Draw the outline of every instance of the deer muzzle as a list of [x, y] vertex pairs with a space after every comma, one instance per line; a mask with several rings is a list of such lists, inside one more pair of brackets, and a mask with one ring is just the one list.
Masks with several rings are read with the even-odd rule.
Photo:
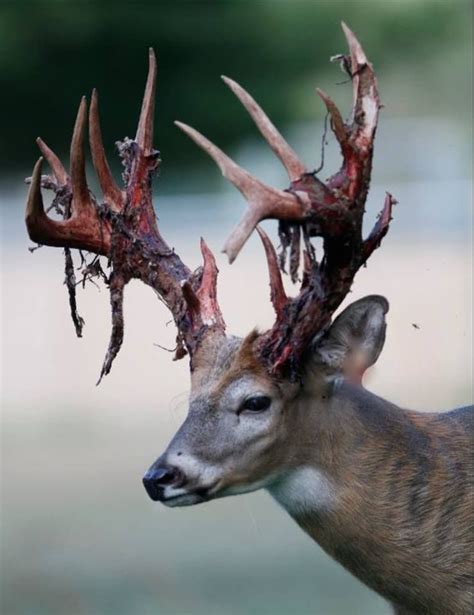
[[163, 501], [166, 497], [166, 487], [179, 488], [185, 483], [186, 479], [183, 473], [178, 468], [162, 463], [158, 459], [145, 474], [143, 478], [143, 485], [150, 498], [154, 501]]

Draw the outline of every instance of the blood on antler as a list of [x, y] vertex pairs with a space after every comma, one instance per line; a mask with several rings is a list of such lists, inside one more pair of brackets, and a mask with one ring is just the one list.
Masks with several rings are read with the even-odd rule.
[[[235, 82], [224, 77], [225, 82], [244, 105], [264, 137], [287, 170], [290, 181], [288, 190], [278, 190], [264, 184], [236, 164], [216, 146], [190, 126], [177, 122], [178, 126], [214, 159], [224, 175], [238, 188], [248, 201], [248, 207], [242, 219], [225, 244], [224, 250], [232, 263], [254, 229], [258, 230], [264, 246], [269, 270], [272, 302], [276, 312], [276, 321], [271, 329], [255, 338], [253, 348], [272, 374], [294, 378], [301, 372], [302, 359], [312, 339], [326, 329], [334, 312], [350, 290], [354, 276], [378, 246], [388, 230], [394, 199], [388, 193], [378, 221], [366, 240], [362, 236], [362, 224], [372, 165], [373, 146], [380, 105], [374, 72], [354, 34], [343, 23], [343, 30], [349, 46], [350, 56], [344, 56], [344, 66], [349, 69], [353, 85], [353, 105], [351, 119], [346, 123], [331, 98], [320, 90], [316, 90], [324, 102], [343, 157], [342, 168], [325, 182], [319, 179], [316, 171], [308, 171], [253, 98]], [[149, 71], [136, 137], [117, 144], [124, 168], [124, 188], [116, 185], [105, 156], [99, 121], [97, 92], [93, 92], [89, 115], [89, 140], [93, 163], [103, 195], [100, 203], [87, 187], [83, 141], [87, 112], [86, 99], [81, 101], [72, 139], [69, 175], [55, 154], [38, 138], [38, 144], [52, 171], [52, 176], [41, 176], [42, 158], [35, 165], [28, 197], [26, 223], [31, 238], [38, 243], [65, 248], [67, 277], [73, 318], [79, 336], [83, 324], [75, 309], [74, 279], [70, 248], [77, 248], [108, 257], [112, 272], [108, 278], [112, 310], [112, 334], [101, 376], [108, 373], [123, 340], [123, 294], [125, 285], [133, 278], [138, 278], [153, 288], [171, 312], [178, 329], [176, 359], [189, 352], [193, 370], [199, 348], [211, 348], [203, 341], [218, 339], [225, 335], [225, 325], [216, 298], [217, 267], [211, 251], [202, 240], [203, 266], [192, 273], [162, 238], [158, 228], [152, 202], [151, 179], [160, 162], [159, 153], [152, 147], [156, 65], [155, 57], [151, 49]], [[304, 242], [301, 290], [295, 298], [286, 296], [280, 272], [284, 268], [286, 251], [290, 248], [290, 274], [295, 282], [298, 275], [301, 236]], [[266, 218], [278, 219], [282, 251], [279, 259], [270, 240], [257, 224]], [[54, 189], [53, 207], [63, 215], [63, 220], [53, 220], [44, 211], [41, 187]], [[323, 253], [319, 258], [311, 242], [311, 237], [323, 237]], [[98, 270], [95, 260], [85, 268], [88, 272]]]
[[[34, 168], [27, 201], [26, 224], [31, 239], [40, 244], [65, 248], [67, 263], [71, 272], [70, 247], [108, 257], [111, 270], [108, 280], [112, 313], [112, 334], [100, 377], [108, 373], [123, 341], [123, 295], [125, 285], [133, 278], [137, 278], [153, 288], [171, 312], [178, 329], [176, 359], [190, 353], [192, 369], [194, 356], [207, 336], [224, 336], [225, 326], [216, 298], [217, 267], [212, 253], [202, 239], [201, 244], [204, 265], [193, 273], [166, 243], [159, 232], [152, 202], [152, 177], [160, 163], [159, 152], [153, 149], [153, 120], [156, 79], [156, 62], [154, 52], [149, 50], [149, 72], [137, 131], [135, 139], [126, 139], [118, 145], [124, 169], [124, 187], [120, 188], [113, 179], [104, 151], [99, 120], [97, 91], [93, 91], [89, 115], [89, 141], [93, 163], [103, 195], [103, 202], [99, 201], [88, 188], [85, 169], [84, 134], [87, 117], [87, 105], [85, 97], [81, 100], [71, 143], [69, 175], [54, 152], [39, 138], [38, 145], [52, 172], [52, 176], [41, 176], [43, 158], [39, 159]], [[53, 207], [64, 216], [62, 220], [52, 219], [44, 210], [41, 187], [54, 189]], [[75, 298], [69, 289], [74, 302], [73, 317], [80, 318], [75, 311]]]
[[[272, 300], [277, 316], [274, 326], [255, 340], [255, 349], [272, 373], [293, 377], [300, 371], [302, 358], [311, 340], [326, 329], [334, 312], [350, 290], [354, 276], [378, 246], [388, 230], [394, 198], [387, 193], [382, 213], [367, 239], [362, 238], [362, 222], [370, 181], [374, 140], [380, 104], [374, 71], [353, 32], [343, 22], [342, 27], [351, 53], [346, 59], [353, 85], [353, 106], [350, 120], [345, 122], [335, 104], [327, 94], [318, 89], [317, 92], [325, 104], [331, 121], [331, 127], [339, 144], [343, 160], [340, 170], [324, 182], [306, 168], [260, 107], [242, 87], [228, 78], [222, 77], [248, 111], [258, 128], [288, 172], [291, 187], [284, 191], [267, 186], [236, 164], [217, 147], [193, 128], [177, 121], [178, 126], [215, 160], [225, 177], [235, 185], [248, 201], [248, 207], [242, 219], [225, 244], [224, 250], [232, 263], [259, 221], [270, 218], [279, 220], [283, 252], [280, 264], [284, 266], [286, 248], [290, 245], [290, 271], [296, 279], [300, 257], [300, 237], [304, 239], [302, 284], [299, 294], [293, 298], [287, 297], [284, 291], [276, 253], [268, 237], [260, 230], [268, 262]], [[311, 237], [322, 237], [324, 253], [319, 259], [311, 243]]]

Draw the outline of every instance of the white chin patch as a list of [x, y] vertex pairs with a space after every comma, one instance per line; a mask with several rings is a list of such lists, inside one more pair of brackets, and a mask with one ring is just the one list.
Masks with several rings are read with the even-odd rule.
[[190, 506], [207, 501], [203, 497], [196, 494], [191, 493], [189, 494], [185, 494], [172, 497], [171, 498], [162, 500], [161, 503], [170, 508], [179, 507]]
[[284, 477], [271, 485], [268, 489], [271, 495], [276, 499], [278, 503], [288, 511], [291, 515], [296, 516], [315, 511], [329, 510], [334, 507], [336, 498], [336, 490], [334, 485], [324, 472], [310, 466], [305, 466], [296, 469], [290, 472]]

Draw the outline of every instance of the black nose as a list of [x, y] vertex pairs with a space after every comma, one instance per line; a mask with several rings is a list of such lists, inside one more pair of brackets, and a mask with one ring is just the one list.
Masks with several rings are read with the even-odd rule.
[[151, 467], [146, 473], [143, 479], [143, 484], [150, 498], [155, 501], [159, 501], [163, 499], [164, 489], [167, 486], [180, 486], [184, 481], [184, 477], [181, 471], [174, 467], [162, 465], [164, 466]]

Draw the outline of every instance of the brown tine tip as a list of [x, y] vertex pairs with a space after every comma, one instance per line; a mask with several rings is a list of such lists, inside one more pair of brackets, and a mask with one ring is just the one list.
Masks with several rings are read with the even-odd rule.
[[287, 171], [291, 181], [297, 181], [306, 171], [304, 164], [300, 161], [296, 153], [293, 149], [287, 142], [262, 109], [250, 94], [235, 81], [223, 75], [221, 77], [226, 84], [236, 96], [245, 108], [255, 123], [260, 132], [276, 155], [280, 160]]
[[203, 238], [201, 236], [200, 241], [200, 248], [203, 259], [203, 275], [200, 289], [204, 290], [209, 293], [216, 292], [216, 283], [218, 271], [215, 258], [213, 253]]
[[332, 99], [324, 91], [319, 88], [315, 88], [318, 95], [323, 101], [331, 117], [332, 121], [332, 125], [337, 138], [340, 144], [343, 144], [347, 139], [347, 135], [343, 119], [338, 108]]
[[237, 176], [244, 174], [248, 177], [248, 173], [242, 169], [219, 148], [196, 130], [190, 126], [179, 121], [174, 121], [175, 125], [189, 137], [213, 159], [220, 169], [224, 177], [228, 179], [240, 189], [240, 185], [237, 183]]
[[74, 203], [77, 208], [81, 208], [89, 199], [89, 194], [87, 184], [85, 166], [84, 139], [84, 130], [86, 121], [87, 109], [86, 97], [83, 96], [80, 103], [74, 128], [70, 151], [70, 172]]
[[46, 144], [39, 136], [36, 140], [36, 142], [41, 152], [48, 163], [55, 177], [56, 181], [58, 185], [63, 186], [67, 183], [68, 175], [63, 165], [57, 156]]
[[37, 220], [45, 215], [43, 201], [41, 191], [41, 176], [43, 157], [40, 156], [34, 167], [28, 192], [26, 211], [26, 221], [29, 231], [31, 226]]
[[200, 240], [200, 248], [202, 256], [205, 261], [207, 260], [215, 265], [215, 258], [213, 253], [207, 244], [203, 237], [201, 237]]
[[90, 147], [94, 166], [105, 201], [113, 210], [120, 211], [123, 199], [121, 191], [114, 180], [105, 154], [100, 123], [98, 97], [98, 93], [95, 88], [92, 93], [89, 116], [89, 135]]
[[341, 25], [351, 53], [352, 65], [352, 69], [354, 73], [357, 70], [358, 66], [369, 63], [364, 51], [353, 31], [342, 20]]
[[[357, 128], [357, 123], [355, 119], [359, 112], [363, 109], [363, 115], [358, 130], [359, 136], [364, 137], [358, 140], [359, 146], [366, 147], [367, 143], [371, 143], [374, 136], [374, 132], [377, 125], [380, 102], [374, 73], [362, 47], [354, 34], [343, 21], [342, 26], [351, 54], [351, 67], [353, 75], [353, 101], [352, 118], [353, 128]], [[359, 73], [360, 69], [365, 66], [368, 67], [365, 78], [360, 78]]]
[[200, 304], [200, 311], [202, 320], [205, 325], [215, 327], [224, 333], [226, 326], [217, 301], [217, 282], [218, 270], [215, 258], [213, 253], [201, 236], [200, 245], [203, 261], [203, 268], [201, 282], [197, 294]]
[[229, 263], [233, 263], [246, 242], [261, 219], [259, 213], [248, 207], [236, 228], [233, 231], [225, 243], [222, 252], [227, 255]]
[[143, 151], [147, 153], [151, 151], [153, 147], [154, 107], [155, 101], [156, 79], [157, 66], [156, 65], [156, 57], [153, 48], [149, 48], [149, 66], [147, 79], [136, 136], [136, 141]]
[[186, 134], [202, 149], [213, 159], [220, 169], [223, 176], [236, 186], [243, 195], [249, 200], [262, 190], [263, 184], [238, 165], [219, 148], [196, 130], [189, 126], [176, 120], [174, 124]]
[[256, 230], [259, 235], [265, 250], [267, 261], [270, 281], [271, 295], [271, 300], [277, 316], [281, 316], [288, 299], [285, 292], [276, 252], [274, 247], [270, 239], [260, 226], [256, 226]]
[[238, 165], [218, 147], [196, 130], [189, 126], [176, 120], [174, 124], [186, 134], [202, 149], [213, 159], [220, 169], [224, 177], [230, 181], [247, 199], [251, 207], [258, 210], [258, 215], [260, 216], [257, 220], [264, 218], [269, 212], [271, 203], [276, 199], [286, 203], [296, 211], [295, 202], [294, 197], [285, 192], [268, 186], [253, 176], [244, 169]]

